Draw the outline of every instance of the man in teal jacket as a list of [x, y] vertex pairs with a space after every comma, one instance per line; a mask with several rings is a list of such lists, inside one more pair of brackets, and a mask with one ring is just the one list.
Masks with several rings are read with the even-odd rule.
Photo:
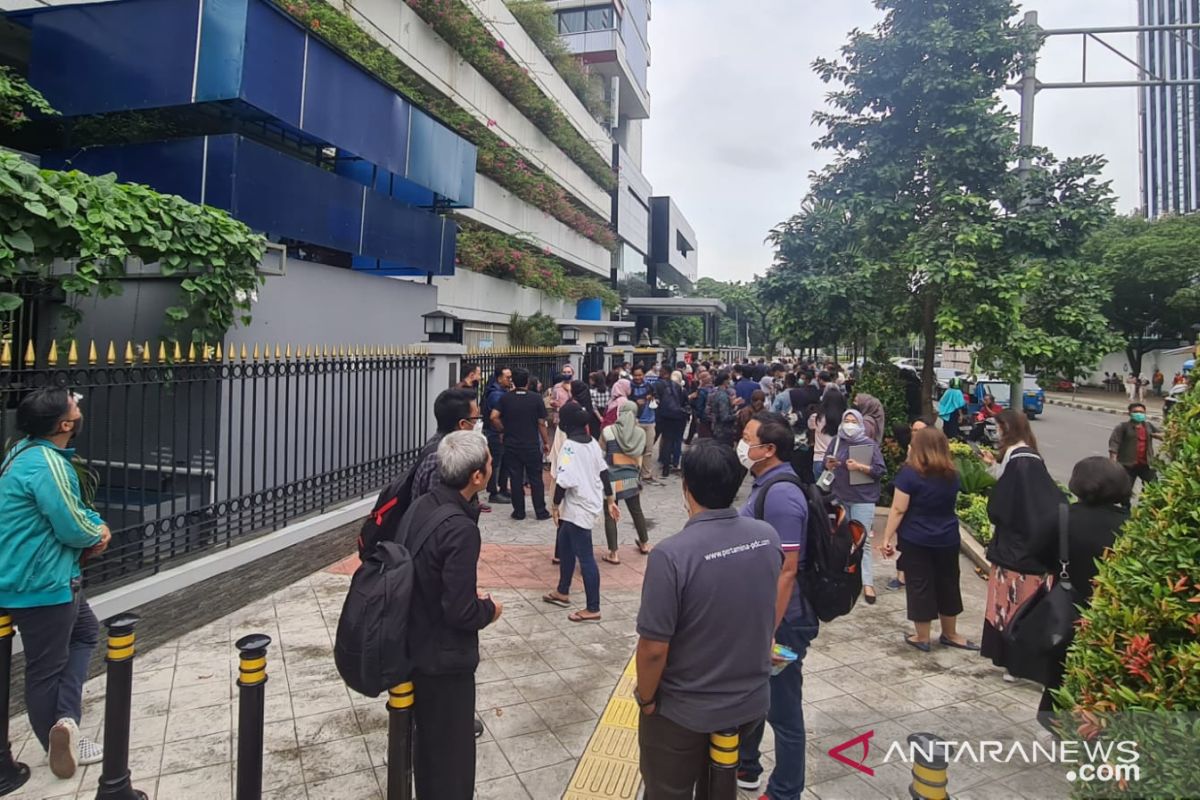
[[48, 753], [51, 771], [60, 778], [71, 778], [80, 763], [96, 763], [103, 757], [99, 745], [79, 735], [78, 725], [82, 711], [82, 689], [91, 655], [98, 641], [98, 623], [81, 590], [81, 556], [101, 554], [112, 536], [98, 514], [83, 503], [78, 477], [71, 463], [75, 450], [67, 446], [82, 428], [83, 416], [74, 397], [65, 388], [37, 389], [23, 400], [17, 410], [17, 428], [27, 436], [15, 443], [0, 465], [0, 607], [11, 615], [21, 635], [26, 662], [26, 703], [32, 730]]

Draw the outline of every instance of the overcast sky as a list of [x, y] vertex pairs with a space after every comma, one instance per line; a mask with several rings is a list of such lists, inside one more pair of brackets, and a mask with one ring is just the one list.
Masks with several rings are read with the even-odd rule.
[[[773, 251], [762, 242], [771, 228], [796, 212], [808, 188], [808, 173], [826, 163], [829, 154], [811, 147], [820, 132], [811, 122], [812, 111], [823, 107], [827, 87], [814, 76], [810, 64], [817, 56], [834, 57], [853, 27], [870, 28], [880, 17], [870, 0], [654, 0], [650, 32], [652, 115], [646, 126], [644, 165], [656, 194], [671, 194], [698, 233], [701, 275], [727, 280], [748, 279], [770, 266]], [[1106, 177], [1112, 180], [1121, 212], [1137, 208], [1139, 185], [1136, 89], [1088, 89], [1044, 91], [1038, 97], [1034, 143], [1051, 148], [1060, 157], [1101, 152], [1109, 159]], [[1136, 22], [1136, 0], [1046, 0], [1023, 8], [1038, 10], [1043, 28], [1122, 25]], [[1080, 37], [1050, 39], [1040, 58], [1039, 77], [1044, 81], [1079, 81], [1081, 58]], [[1088, 47], [1088, 79], [1128, 79], [1135, 71], [1093, 42]], [[1106, 40], [1133, 57], [1136, 51], [1133, 35], [1110, 35]], [[1016, 93], [1005, 98], [1016, 110]]]

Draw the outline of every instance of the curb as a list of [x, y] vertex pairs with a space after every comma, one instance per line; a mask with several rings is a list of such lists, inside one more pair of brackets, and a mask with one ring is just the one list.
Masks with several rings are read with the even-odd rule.
[[991, 565], [985, 555], [982, 545], [978, 543], [970, 529], [960, 523], [960, 552], [974, 563], [976, 567], [984, 572], [984, 577], [991, 572]]
[[[1127, 411], [1103, 406], [1098, 406], [1077, 402], [1060, 400], [1056, 398], [1047, 397], [1044, 401], [1048, 404], [1064, 407], [1123, 416], [1127, 413]], [[1162, 417], [1158, 414], [1148, 414], [1149, 419], [1161, 421]]]

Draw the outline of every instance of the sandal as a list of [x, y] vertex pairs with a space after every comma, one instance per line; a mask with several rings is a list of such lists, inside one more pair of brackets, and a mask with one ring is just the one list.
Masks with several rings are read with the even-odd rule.
[[929, 641], [920, 641], [914, 638], [913, 635], [905, 635], [904, 640], [906, 644], [919, 650], [926, 653], [931, 652], [931, 646]]
[[561, 561], [558, 557], [552, 557], [551, 561], [552, 565], [558, 565], [562, 562]]
[[568, 615], [568, 620], [576, 623], [591, 622], [601, 622], [601, 615], [597, 612], [595, 616], [583, 616], [589, 612], [578, 611]]
[[960, 644], [949, 638], [943, 634], [939, 638], [939, 643], [943, 646], [971, 651], [979, 651], [981, 646], [970, 640], [964, 639], [964, 643]]
[[570, 603], [568, 599], [565, 599], [552, 592], [545, 594], [542, 598], [543, 602], [560, 607], [569, 607]]
[[644, 556], [648, 555], [652, 548], [648, 542], [638, 542], [636, 546], [640, 554]]
[[608, 564], [617, 565], [621, 564], [619, 558], [614, 558], [607, 554], [603, 555], [601, 560]]

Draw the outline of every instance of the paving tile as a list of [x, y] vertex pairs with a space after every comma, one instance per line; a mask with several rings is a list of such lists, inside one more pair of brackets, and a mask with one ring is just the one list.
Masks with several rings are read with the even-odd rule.
[[305, 783], [311, 787], [313, 783], [331, 778], [371, 769], [372, 765], [364, 740], [360, 737], [334, 741], [299, 749]]
[[529, 654], [503, 657], [499, 657], [494, 660], [506, 677], [513, 679], [552, 671], [551, 667], [537, 655]]
[[347, 688], [340, 683], [294, 692], [291, 696], [291, 704], [294, 715], [298, 718], [349, 708], [351, 704]]
[[232, 796], [232, 785], [228, 764], [206, 766], [196, 769], [159, 777], [157, 790], [159, 797], [174, 800], [229, 800]]
[[162, 761], [159, 772], [164, 775], [191, 770], [198, 764], [212, 765], [229, 763], [231, 759], [231, 732], [221, 732], [208, 735], [175, 741], [163, 749]]
[[301, 748], [362, 735], [362, 731], [356, 709], [345, 708], [330, 712], [305, 716], [294, 720], [296, 742]]
[[495, 779], [477, 782], [475, 789], [475, 800], [529, 800], [529, 796], [519, 778], [514, 775]]
[[168, 716], [165, 731], [164, 741], [169, 743], [232, 730], [231, 707], [227, 704], [184, 710], [172, 710]]
[[582, 755], [596, 728], [596, 717], [587, 720], [552, 728], [552, 732], [562, 745], [576, 759]]
[[496, 740], [500, 740], [519, 735], [526, 734], [547, 729], [546, 725], [530, 704], [520, 704], [492, 710], [481, 714], [480, 718]]
[[479, 743], [476, 748], [476, 782], [486, 781], [501, 777], [515, 775], [514, 771], [508, 760], [496, 742]]
[[549, 728], [557, 728], [564, 725], [596, 719], [598, 715], [586, 704], [573, 695], [549, 698], [529, 703]]
[[517, 688], [513, 681], [505, 679], [484, 684], [476, 684], [476, 711], [480, 712], [499, 707], [515, 705], [525, 702], [525, 698]]
[[572, 694], [572, 688], [554, 672], [548, 672], [514, 679], [512, 683], [524, 700], [530, 702]]
[[560, 763], [526, 772], [519, 773], [519, 777], [531, 800], [560, 800], [564, 790], [574, 771], [575, 763], [572, 759]]
[[374, 770], [367, 770], [307, 784], [308, 800], [345, 800], [350, 797], [359, 800], [373, 800], [384, 797]]

